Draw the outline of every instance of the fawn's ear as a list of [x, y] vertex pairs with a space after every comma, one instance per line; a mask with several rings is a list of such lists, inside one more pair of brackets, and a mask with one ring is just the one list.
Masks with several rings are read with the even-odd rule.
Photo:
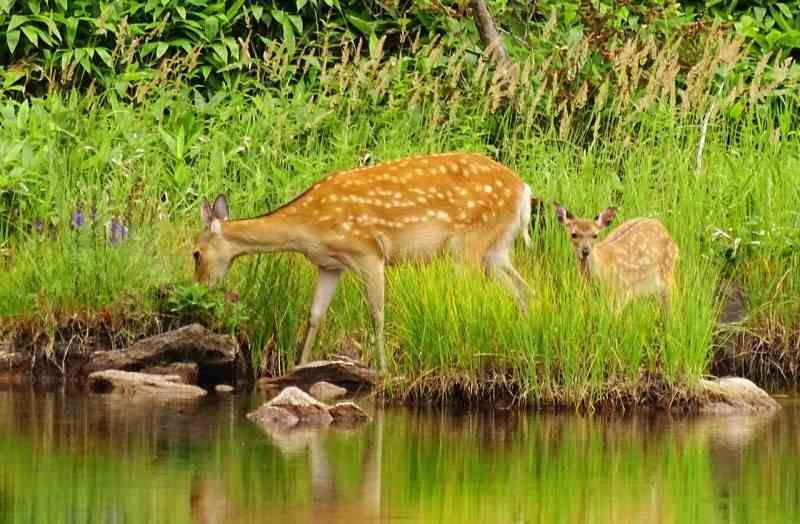
[[595, 218], [595, 224], [600, 228], [604, 228], [610, 225], [614, 219], [617, 212], [617, 207], [609, 207], [601, 213]]
[[201, 215], [202, 221], [204, 225], [210, 225], [214, 217], [213, 211], [211, 206], [207, 199], [204, 198], [203, 203], [201, 207]]
[[558, 221], [562, 224], [565, 225], [572, 219], [574, 218], [572, 214], [561, 204], [558, 202], [554, 202], [555, 210]]
[[229, 217], [229, 208], [226, 197], [223, 194], [219, 194], [216, 198], [213, 205], [213, 213], [214, 217], [220, 220], [227, 220]]

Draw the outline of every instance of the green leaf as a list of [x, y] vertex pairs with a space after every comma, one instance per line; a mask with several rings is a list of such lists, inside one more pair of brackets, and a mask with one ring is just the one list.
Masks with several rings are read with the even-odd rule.
[[104, 48], [97, 48], [96, 51], [102, 60], [109, 68], [113, 68], [114, 66], [112, 58], [108, 50]]
[[365, 36], [367, 36], [375, 32], [378, 24], [375, 22], [371, 22], [350, 14], [346, 15], [347, 20], [351, 23]]
[[58, 4], [59, 7], [62, 12], [67, 10], [68, 6], [68, 0], [57, 0]]
[[231, 7], [226, 11], [226, 16], [229, 22], [234, 20], [235, 17], [239, 12], [245, 0], [235, 0]]
[[216, 16], [210, 16], [205, 19], [204, 24], [204, 28], [205, 36], [210, 40], [214, 38], [218, 34], [219, 30], [219, 21]]
[[36, 28], [33, 26], [29, 25], [27, 26], [22, 26], [21, 29], [24, 34], [29, 41], [35, 46], [33, 47], [38, 47], [38, 38]]
[[62, 70], [66, 70], [67, 68], [70, 64], [73, 56], [73, 51], [71, 50], [67, 50], [62, 53], [61, 58], [61, 66]]
[[174, 138], [161, 128], [159, 128], [159, 132], [161, 137], [163, 141], [166, 145], [169, 151], [169, 153], [174, 155], [176, 150], [176, 142]]
[[185, 130], [182, 125], [178, 130], [176, 137], [176, 144], [175, 153], [177, 158], [183, 158], [184, 154], [185, 142]]
[[7, 27], [6, 26], [6, 31], [11, 31], [27, 22], [29, 19], [29, 17], [20, 15], [13, 15]]
[[38, 15], [40, 12], [40, 5], [39, 0], [29, 0], [28, 5], [32, 13]]
[[228, 57], [228, 49], [223, 43], [217, 42], [211, 45], [212, 48], [224, 63], [227, 63]]
[[302, 10], [305, 5], [306, 5], [308, 0], [296, 0], [296, 10], [298, 11]]
[[16, 48], [20, 38], [20, 31], [9, 31], [6, 35], [7, 44], [10, 52], [13, 54]]
[[77, 18], [70, 17], [65, 19], [67, 45], [71, 48], [74, 44], [80, 20]]
[[177, 12], [181, 18], [181, 19], [185, 20], [187, 15], [186, 14], [186, 10], [184, 7], [180, 6], [176, 7], [176, 9]]
[[255, 19], [256, 21], [260, 21], [263, 13], [263, 6], [257, 5], [255, 5], [250, 8], [252, 15]]
[[303, 25], [301, 16], [295, 15], [288, 15], [289, 20], [290, 20], [296, 29], [298, 33], [302, 33], [303, 29]]
[[159, 59], [165, 54], [169, 47], [169, 44], [166, 42], [159, 42], [156, 49], [156, 58]]
[[16, 122], [18, 129], [25, 129], [27, 125], [28, 121], [29, 111], [29, 105], [27, 100], [25, 100], [19, 105], [19, 109], [17, 113], [17, 117]]

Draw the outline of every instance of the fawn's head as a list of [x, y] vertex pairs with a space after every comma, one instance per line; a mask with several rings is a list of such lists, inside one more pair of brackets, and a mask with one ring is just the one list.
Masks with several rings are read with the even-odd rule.
[[196, 281], [214, 285], [223, 279], [229, 269], [232, 259], [231, 251], [227, 241], [223, 236], [222, 223], [229, 218], [229, 209], [225, 195], [219, 194], [212, 205], [205, 198], [202, 205], [201, 214], [204, 227], [197, 237], [193, 252], [195, 271], [194, 277]]
[[585, 262], [591, 254], [594, 244], [597, 242], [599, 231], [611, 224], [618, 209], [613, 207], [608, 208], [593, 219], [575, 218], [561, 203], [555, 202], [556, 215], [559, 221], [564, 227], [568, 233], [576, 255], [581, 262]]

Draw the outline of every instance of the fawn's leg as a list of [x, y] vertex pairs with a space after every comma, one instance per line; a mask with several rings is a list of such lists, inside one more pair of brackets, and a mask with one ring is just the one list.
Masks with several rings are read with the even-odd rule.
[[304, 364], [308, 362], [311, 357], [312, 349], [320, 324], [323, 319], [336, 290], [339, 281], [343, 272], [340, 268], [332, 270], [318, 268], [318, 280], [309, 319], [309, 324], [302, 350], [300, 364]]

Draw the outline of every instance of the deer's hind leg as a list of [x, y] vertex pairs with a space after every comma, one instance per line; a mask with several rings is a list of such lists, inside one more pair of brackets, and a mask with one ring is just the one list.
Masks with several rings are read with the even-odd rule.
[[485, 253], [483, 257], [484, 272], [490, 277], [497, 280], [507, 288], [517, 298], [518, 304], [522, 312], [526, 312], [531, 293], [531, 288], [527, 282], [512, 265], [510, 258], [510, 251], [518, 231], [516, 226], [501, 232]]

